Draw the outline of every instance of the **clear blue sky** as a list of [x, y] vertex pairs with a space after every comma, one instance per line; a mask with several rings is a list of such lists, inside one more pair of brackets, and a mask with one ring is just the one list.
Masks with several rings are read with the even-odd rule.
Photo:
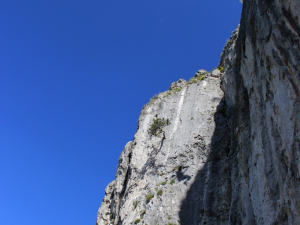
[[7, 225], [69, 225], [80, 225], [95, 224], [97, 211], [104, 195], [105, 186], [114, 179], [118, 158], [125, 144], [133, 138], [141, 109], [155, 94], [167, 90], [171, 82], [181, 78], [190, 79], [199, 68], [209, 70], [217, 66], [222, 48], [239, 22], [242, 5], [238, 0], [215, 0], [211, 1], [197, 0], [69, 0], [1, 0], [0, 7], [0, 180], [0, 225]]

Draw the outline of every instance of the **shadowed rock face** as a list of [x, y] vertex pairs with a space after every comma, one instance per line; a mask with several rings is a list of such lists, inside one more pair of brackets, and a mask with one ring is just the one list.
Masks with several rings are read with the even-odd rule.
[[[240, 25], [223, 51], [223, 55], [219, 66], [224, 68], [224, 74], [217, 70], [210, 74], [201, 70], [196, 73], [195, 78], [188, 83], [183, 80], [173, 83], [168, 91], [160, 94], [143, 108], [138, 125], [138, 129], [133, 141], [128, 143], [121, 155], [115, 180], [106, 189], [106, 195], [98, 212], [97, 224], [146, 224], [150, 225], [163, 224], [180, 224], [184, 225], [203, 224], [299, 224], [300, 218], [300, 62], [300, 2], [296, 0], [244, 0], [243, 11]], [[155, 128], [155, 122], [164, 124], [157, 127], [151, 135], [149, 128]]]
[[282, 1], [260, 1], [245, 1], [243, 11], [239, 35], [235, 47], [235, 57], [231, 62], [223, 57], [221, 64], [228, 68], [222, 79], [222, 88], [225, 93], [225, 97], [228, 108], [228, 123], [231, 130], [231, 154], [235, 154], [234, 165], [231, 169], [231, 208], [228, 217], [228, 223], [255, 224], [299, 224], [300, 218], [299, 198], [300, 194], [299, 172], [300, 110], [299, 92], [300, 84], [300, 63], [299, 58], [300, 54], [300, 2], [296, 0]]

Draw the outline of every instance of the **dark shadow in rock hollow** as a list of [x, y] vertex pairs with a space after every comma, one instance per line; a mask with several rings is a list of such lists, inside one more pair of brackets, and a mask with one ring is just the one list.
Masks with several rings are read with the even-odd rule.
[[[181, 225], [197, 225], [204, 222], [209, 223], [212, 218], [217, 222], [219, 219], [219, 215], [216, 215], [216, 208], [222, 207], [225, 210], [230, 207], [226, 204], [230, 201], [230, 193], [227, 192], [230, 186], [230, 175], [228, 167], [227, 156], [229, 152], [229, 136], [226, 117], [219, 112], [224, 112], [225, 104], [223, 99], [219, 104], [216, 112], [214, 116], [214, 120], [216, 125], [214, 133], [211, 142], [211, 149], [205, 165], [198, 173], [186, 196], [181, 205], [180, 213], [179, 213]], [[223, 205], [214, 205], [220, 196], [224, 201]], [[220, 187], [221, 184], [224, 188]]]
[[185, 183], [187, 186], [187, 182], [191, 179], [191, 176], [187, 175], [186, 175], [181, 171], [176, 171], [176, 178], [177, 178], [179, 182], [184, 181], [184, 185]]
[[[247, 130], [249, 110], [247, 94], [244, 90], [240, 90], [239, 94], [242, 100], [238, 111], [235, 111], [228, 108], [225, 116], [226, 107], [224, 99], [221, 100], [214, 115], [215, 129], [211, 141], [210, 151], [205, 164], [197, 174], [186, 195], [185, 199], [182, 201], [179, 214], [181, 225], [189, 225], [208, 224], [212, 225], [227, 224], [241, 224], [241, 220], [237, 208], [240, 205], [238, 201], [235, 192], [239, 193], [240, 185], [238, 184], [232, 184], [232, 180], [237, 180], [238, 175], [238, 171], [236, 170], [238, 161], [236, 156], [238, 152], [234, 152], [237, 148], [234, 143], [230, 142], [231, 134], [228, 125], [234, 126], [237, 124], [231, 124], [232, 122], [231, 118], [238, 117], [238, 121], [245, 121], [245, 124], [239, 124], [239, 126]], [[229, 119], [228, 114], [232, 114]], [[246, 139], [249, 137], [243, 137]]]

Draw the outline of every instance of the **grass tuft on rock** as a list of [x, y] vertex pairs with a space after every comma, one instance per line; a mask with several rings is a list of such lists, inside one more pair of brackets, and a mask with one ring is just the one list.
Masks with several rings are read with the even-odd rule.
[[134, 208], [132, 209], [135, 209], [137, 207], [138, 201], [134, 201], [133, 204]]
[[149, 203], [154, 196], [154, 194], [152, 193], [150, 193], [145, 196], [147, 204], [148, 203]]
[[168, 182], [164, 181], [159, 184], [161, 185], [166, 185], [166, 183]]
[[191, 84], [196, 83], [199, 81], [201, 81], [205, 79], [205, 75], [199, 75], [201, 76], [193, 77], [187, 82], [187, 84]]
[[162, 196], [163, 192], [161, 189], [157, 191], [157, 195], [160, 196]]

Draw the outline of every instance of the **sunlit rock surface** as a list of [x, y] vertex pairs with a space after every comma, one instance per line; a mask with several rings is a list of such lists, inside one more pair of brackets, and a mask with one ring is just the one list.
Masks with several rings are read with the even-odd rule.
[[[146, 224], [164, 224], [171, 223], [178, 224], [180, 220], [179, 215], [181, 204], [199, 171], [206, 165], [210, 152], [212, 135], [215, 129], [215, 120], [221, 122], [225, 120], [222, 101], [223, 93], [220, 88], [220, 80], [207, 74], [207, 78], [188, 85], [182, 79], [176, 84], [171, 85], [177, 88], [171, 88], [168, 92], [161, 93], [147, 104], [142, 111], [138, 124], [138, 129], [133, 141], [128, 143], [121, 155], [114, 184], [108, 185], [115, 187], [112, 195], [110, 189], [106, 190], [106, 196], [100, 208], [98, 216], [98, 224], [132, 224], [139, 219]], [[155, 119], [168, 119], [170, 124], [165, 126], [155, 135], [149, 134], [149, 129]], [[177, 87], [184, 82], [181, 90]], [[110, 202], [106, 201], [110, 197]], [[106, 219], [110, 216], [110, 220]]]
[[111, 224], [186, 225], [212, 224], [300, 224], [300, 70], [300, 2], [296, 0], [244, 0], [241, 23], [224, 48], [218, 70], [208, 73], [200, 69], [188, 83], [182, 79], [171, 85], [169, 90], [156, 96], [142, 110], [134, 140], [126, 145], [120, 157], [115, 180], [106, 189], [106, 195], [98, 212], [97, 225]]

